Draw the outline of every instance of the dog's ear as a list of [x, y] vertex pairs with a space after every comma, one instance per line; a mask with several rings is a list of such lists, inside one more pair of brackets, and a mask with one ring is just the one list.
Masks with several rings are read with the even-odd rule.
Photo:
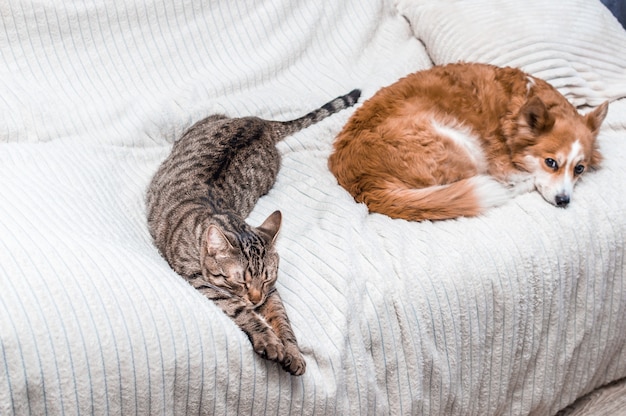
[[535, 96], [525, 102], [521, 107], [516, 117], [512, 118], [515, 120], [515, 126], [508, 135], [507, 143], [512, 153], [518, 153], [523, 149], [529, 146], [536, 144], [536, 140], [539, 135], [550, 130], [553, 126], [555, 121], [554, 116], [549, 113], [548, 109], [542, 100], [539, 97]]
[[591, 112], [585, 115], [585, 120], [586, 124], [591, 131], [594, 135], [598, 133], [600, 127], [606, 116], [608, 112], [608, 101], [606, 101]]
[[539, 134], [548, 131], [553, 127], [555, 120], [553, 116], [549, 113], [548, 109], [542, 100], [538, 97], [534, 96], [527, 101], [522, 107], [520, 111], [519, 121], [519, 127], [528, 129], [530, 133]]
[[599, 166], [603, 158], [598, 148], [598, 144], [595, 137], [599, 131], [600, 127], [608, 112], [608, 101], [606, 101], [589, 113], [584, 116], [585, 122], [587, 126], [593, 134], [594, 138], [592, 153], [589, 164], [591, 169], [597, 169]]

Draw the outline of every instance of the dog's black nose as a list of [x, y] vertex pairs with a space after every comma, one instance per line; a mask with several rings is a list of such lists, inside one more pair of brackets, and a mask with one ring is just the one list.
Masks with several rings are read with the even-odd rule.
[[570, 199], [568, 195], [557, 195], [555, 198], [556, 205], [560, 207], [564, 207], [568, 205], [570, 201]]

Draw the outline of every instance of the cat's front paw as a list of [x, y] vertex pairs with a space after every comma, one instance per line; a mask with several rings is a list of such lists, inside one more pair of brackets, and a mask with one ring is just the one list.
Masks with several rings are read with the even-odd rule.
[[252, 338], [253, 350], [262, 357], [272, 361], [281, 362], [284, 360], [285, 350], [283, 343], [276, 335], [273, 331], [269, 330], [262, 334], [258, 334]]
[[306, 367], [306, 362], [297, 345], [295, 344], [290, 344], [285, 347], [285, 351], [284, 358], [280, 363], [284, 369], [293, 375], [299, 376], [305, 373]]

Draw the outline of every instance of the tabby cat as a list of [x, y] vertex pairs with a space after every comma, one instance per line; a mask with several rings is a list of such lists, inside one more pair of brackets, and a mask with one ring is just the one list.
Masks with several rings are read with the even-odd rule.
[[188, 280], [190, 284], [214, 302], [247, 334], [255, 351], [264, 358], [277, 362], [287, 371], [294, 375], [303, 375], [306, 366], [279, 295], [275, 288], [279, 258], [274, 244], [281, 224], [281, 212], [276, 210], [258, 227], [249, 226], [245, 220], [260, 197], [267, 193], [273, 185], [280, 166], [280, 154], [275, 146], [278, 141], [333, 114], [354, 104], [361, 94], [358, 89], [347, 94], [298, 119], [284, 122], [264, 120], [256, 117], [231, 118], [221, 115], [212, 115], [196, 123], [174, 143], [171, 153], [162, 164], [153, 178], [147, 192], [146, 200], [149, 229], [157, 247], [174, 271]]

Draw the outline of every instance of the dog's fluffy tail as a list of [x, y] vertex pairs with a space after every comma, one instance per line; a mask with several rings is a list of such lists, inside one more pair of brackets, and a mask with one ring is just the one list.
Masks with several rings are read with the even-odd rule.
[[404, 184], [386, 181], [382, 180], [359, 195], [358, 200], [366, 203], [370, 211], [384, 214], [391, 217], [414, 221], [451, 219], [463, 216], [476, 216], [488, 208], [503, 204], [511, 198], [512, 194], [507, 188], [489, 176], [481, 175], [455, 182], [451, 184], [434, 186], [425, 188], [411, 188]]

